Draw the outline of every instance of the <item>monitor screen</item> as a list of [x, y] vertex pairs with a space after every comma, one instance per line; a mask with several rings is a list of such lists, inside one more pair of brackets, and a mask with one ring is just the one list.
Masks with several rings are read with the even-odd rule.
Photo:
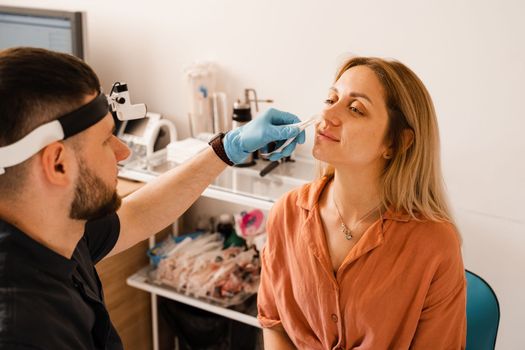
[[50, 50], [68, 53], [72, 54], [84, 60], [83, 26], [83, 16], [82, 12], [74, 12], [0, 6], [0, 49], [21, 46], [27, 46], [45, 48]]

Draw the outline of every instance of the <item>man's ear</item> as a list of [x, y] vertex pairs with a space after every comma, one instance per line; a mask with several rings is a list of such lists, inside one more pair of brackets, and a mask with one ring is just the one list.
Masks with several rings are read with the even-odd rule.
[[40, 156], [41, 164], [45, 178], [51, 183], [58, 186], [68, 186], [72, 181], [73, 173], [72, 175], [71, 157], [67, 157], [66, 149], [63, 143], [59, 142], [54, 142], [43, 149]]

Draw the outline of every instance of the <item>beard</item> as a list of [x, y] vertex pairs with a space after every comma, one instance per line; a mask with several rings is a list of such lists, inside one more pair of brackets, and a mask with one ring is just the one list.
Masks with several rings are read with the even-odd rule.
[[74, 198], [72, 202], [69, 215], [71, 219], [84, 220], [93, 220], [116, 212], [120, 207], [122, 201], [120, 196], [116, 193], [116, 188], [112, 188], [103, 181], [102, 179], [87, 168], [81, 159], [79, 162], [79, 176], [76, 181]]

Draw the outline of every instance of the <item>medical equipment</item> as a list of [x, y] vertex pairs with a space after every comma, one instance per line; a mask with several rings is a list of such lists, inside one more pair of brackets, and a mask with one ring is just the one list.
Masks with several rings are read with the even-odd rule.
[[[307, 120], [297, 123], [288, 125], [288, 126], [297, 127], [302, 131], [303, 131], [308, 127], [315, 124], [319, 123], [321, 121], [321, 117], [319, 115], [315, 115], [313, 116]], [[271, 155], [282, 151], [291, 143], [297, 138], [297, 136], [288, 139], [279, 147], [273, 151], [272, 152], [264, 153], [260, 153], [261, 155], [269, 157]]]
[[226, 132], [231, 129], [231, 123], [228, 114], [227, 97], [224, 92], [215, 91], [216, 79], [216, 70], [214, 65], [209, 62], [200, 62], [192, 65], [185, 69], [189, 92], [190, 111], [188, 113], [191, 137], [198, 138], [202, 134], [208, 134], [211, 136], [216, 133], [222, 132]]
[[260, 177], [264, 177], [265, 176], [273, 170], [280, 165], [280, 161], [273, 161], [271, 162], [259, 172]]
[[[280, 152], [286, 148], [286, 147], [298, 137], [296, 136], [285, 141], [279, 148], [275, 149], [275, 143], [272, 143], [272, 149], [269, 144], [266, 148], [269, 148], [269, 152], [265, 153], [259, 153], [259, 155], [268, 159], [275, 153]], [[274, 160], [270, 162], [267, 166], [262, 169], [259, 173], [260, 176], [263, 177], [265, 176], [280, 165], [282, 161], [294, 161], [289, 157], [285, 157], [280, 160]], [[303, 132], [308, 126], [313, 125], [320, 122], [320, 116], [314, 116], [309, 119], [295, 124], [291, 124], [291, 126], [297, 126]]]
[[[304, 143], [304, 133], [300, 132], [299, 128], [289, 126], [301, 120], [292, 114], [272, 108], [269, 109], [247, 124], [232, 130], [225, 135], [223, 139], [224, 150], [229, 160], [236, 164], [243, 163], [250, 154], [262, 148], [272, 142], [298, 136], [285, 151], [286, 153], [291, 152], [294, 148], [296, 143]], [[276, 160], [282, 157], [288, 156], [290, 154], [279, 153], [271, 156]]]
[[113, 85], [109, 95], [100, 94], [90, 102], [74, 111], [62, 116], [55, 120], [41, 125], [19, 140], [7, 146], [0, 147], [0, 175], [5, 173], [5, 168], [21, 163], [29, 158], [51, 143], [62, 140], [81, 132], [94, 125], [104, 118], [110, 111], [114, 117], [122, 121], [136, 119], [144, 117], [146, 113], [146, 106], [143, 104], [131, 104], [127, 84], [118, 82]]
[[126, 143], [133, 153], [131, 159], [139, 157], [150, 157], [154, 152], [164, 148], [177, 139], [177, 133], [174, 125], [170, 120], [162, 119], [161, 114], [148, 112], [144, 118], [124, 121], [120, 127], [117, 136]]
[[265, 236], [265, 214], [259, 208], [233, 215], [229, 214], [222, 214], [219, 218], [217, 233], [209, 222], [216, 222], [209, 217], [200, 219], [198, 224], [204, 231], [198, 230], [182, 236], [169, 236], [161, 243], [156, 245], [147, 253], [151, 260], [155, 269], [150, 272], [149, 276], [153, 283], [163, 284], [174, 288], [177, 292], [209, 301], [226, 307], [241, 303], [257, 291], [260, 273], [260, 250], [256, 251], [253, 247], [257, 238], [257, 245], [261, 250], [265, 240], [257, 237]]
[[[232, 117], [233, 121], [233, 129], [241, 126], [252, 120], [251, 109], [251, 103], [254, 102], [256, 112], [260, 111], [259, 110], [258, 105], [259, 102], [268, 103], [273, 103], [273, 99], [264, 99], [258, 100], [256, 90], [248, 87], [244, 92], [245, 97], [243, 102], [239, 99], [234, 103], [233, 108], [233, 113]], [[253, 98], [250, 97], [250, 92], [253, 96]]]
[[[269, 103], [273, 103], [273, 100], [267, 99], [259, 100], [256, 93], [255, 89], [249, 88], [244, 90], [244, 100], [243, 102], [239, 99], [233, 104], [232, 125], [234, 129], [240, 127], [244, 125], [252, 120], [251, 107], [251, 103], [254, 102], [256, 112], [260, 111], [259, 110], [258, 105], [259, 102]], [[235, 166], [240, 167], [246, 167], [251, 166], [255, 164], [254, 155], [252, 152], [243, 162], [235, 165]], [[252, 94], [253, 98], [249, 96]]]
[[112, 114], [122, 121], [131, 120], [137, 119], [145, 117], [147, 110], [145, 104], [136, 104], [134, 105], [130, 103], [130, 97], [128, 89], [126, 83], [115, 82], [113, 85], [109, 95], [107, 96], [109, 105], [111, 106], [110, 110]]
[[213, 130], [210, 99], [215, 87], [215, 70], [213, 64], [208, 62], [198, 62], [185, 69], [186, 76], [189, 90], [188, 98], [190, 103], [190, 109], [188, 115], [189, 119], [190, 131], [191, 136], [194, 137], [201, 133], [213, 133]]
[[250, 103], [242, 102], [238, 99], [233, 105], [233, 109], [232, 120], [233, 120], [232, 127], [237, 128], [247, 123], [252, 120], [251, 110]]
[[212, 104], [213, 126], [213, 132], [214, 134], [222, 132], [224, 133], [228, 131], [232, 128], [232, 124], [228, 114], [228, 108], [226, 94], [222, 92], [214, 92], [212, 95]]
[[158, 261], [157, 269], [150, 271], [150, 278], [153, 283], [166, 285], [172, 287], [179, 293], [207, 300], [225, 307], [239, 304], [257, 292], [260, 276], [260, 264], [259, 253], [253, 248], [247, 249], [243, 247], [233, 246], [224, 249], [224, 239], [220, 233], [203, 233], [197, 236], [191, 234], [176, 244], [175, 238], [169, 237], [149, 255], [163, 254], [155, 260]]

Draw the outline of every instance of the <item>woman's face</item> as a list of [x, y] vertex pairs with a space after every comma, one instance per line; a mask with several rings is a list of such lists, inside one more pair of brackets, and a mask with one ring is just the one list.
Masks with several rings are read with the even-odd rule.
[[384, 143], [388, 124], [388, 116], [383, 94], [383, 88], [375, 73], [369, 68], [365, 66], [358, 66], [347, 69], [329, 90], [322, 116], [322, 120], [316, 129], [316, 134], [313, 151], [313, 157], [337, 167], [341, 166], [359, 169], [371, 166], [384, 166], [385, 159], [384, 155], [389, 152], [388, 145]]

